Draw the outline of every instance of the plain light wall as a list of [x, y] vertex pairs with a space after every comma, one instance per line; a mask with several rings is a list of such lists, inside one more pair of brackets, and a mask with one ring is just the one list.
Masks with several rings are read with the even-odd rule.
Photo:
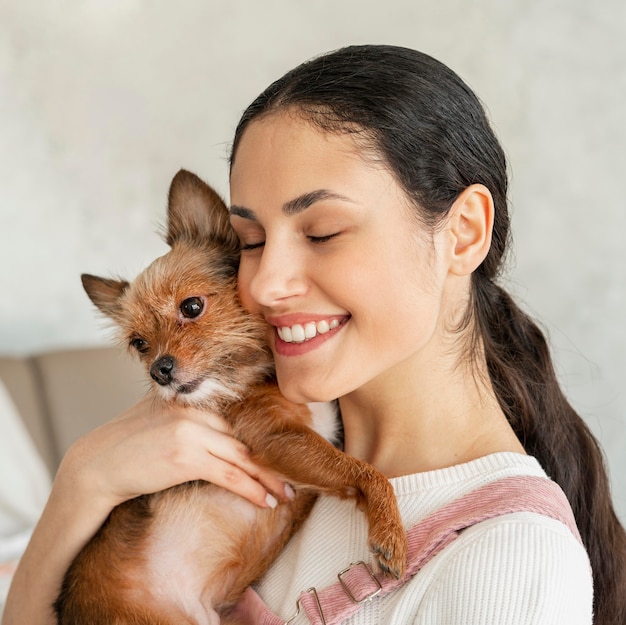
[[166, 190], [173, 175], [181, 166], [193, 170], [227, 195], [227, 153], [240, 112], [266, 85], [294, 65], [318, 53], [352, 43], [392, 43], [421, 49], [444, 61], [464, 77], [484, 101], [511, 162], [514, 250], [508, 284], [549, 333], [560, 377], [572, 401], [601, 440], [607, 454], [619, 511], [626, 519], [626, 287], [624, 184], [626, 173], [626, 4], [621, 0], [397, 0], [317, 0], [311, 3], [298, 0], [56, 0], [0, 0], [0, 353], [15, 353], [107, 342], [108, 337], [80, 285], [80, 272], [131, 277], [166, 248], [156, 233], [164, 218]]

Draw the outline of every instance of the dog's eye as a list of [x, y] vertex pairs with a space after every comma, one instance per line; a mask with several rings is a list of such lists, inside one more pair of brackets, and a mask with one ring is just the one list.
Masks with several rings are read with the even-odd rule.
[[129, 343], [130, 346], [135, 349], [139, 352], [146, 354], [149, 350], [149, 346], [147, 342], [143, 338], [139, 337], [134, 337], [136, 338], [131, 339]]
[[199, 297], [191, 297], [186, 299], [182, 302], [180, 306], [180, 310], [183, 316], [187, 318], [195, 318], [199, 316], [202, 312], [204, 308], [204, 304], [203, 300]]

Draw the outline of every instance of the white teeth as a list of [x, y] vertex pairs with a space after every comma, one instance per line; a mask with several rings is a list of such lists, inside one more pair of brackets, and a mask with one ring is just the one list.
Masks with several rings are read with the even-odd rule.
[[289, 327], [287, 327], [277, 328], [279, 336], [283, 341], [287, 342], [291, 342], [293, 341], [291, 328]]
[[329, 331], [330, 330], [330, 326], [328, 322], [324, 320], [317, 323], [317, 331], [319, 334], [323, 334]]
[[290, 343], [300, 343], [313, 338], [319, 334], [324, 334], [337, 327], [341, 324], [337, 318], [330, 321], [324, 320], [317, 322], [308, 322], [304, 325], [298, 324], [291, 326], [277, 327], [278, 336], [284, 341]]
[[297, 324], [291, 327], [292, 339], [293, 342], [302, 342], [306, 339], [304, 329], [302, 325]]

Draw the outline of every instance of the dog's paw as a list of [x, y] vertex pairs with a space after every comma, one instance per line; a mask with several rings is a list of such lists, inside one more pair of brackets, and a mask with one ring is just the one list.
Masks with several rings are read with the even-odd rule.
[[408, 547], [406, 532], [399, 518], [388, 519], [377, 521], [370, 529], [370, 547], [375, 556], [378, 565], [383, 572], [397, 579], [401, 578], [405, 572]]

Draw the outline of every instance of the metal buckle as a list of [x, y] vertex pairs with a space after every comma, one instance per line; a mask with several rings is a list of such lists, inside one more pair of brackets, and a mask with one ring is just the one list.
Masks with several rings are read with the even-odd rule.
[[[316, 604], [321, 620], [322, 625], [326, 625], [326, 623], [322, 608], [317, 591], [315, 587], [311, 587], [304, 592], [314, 594]], [[286, 621], [285, 621], [284, 625], [288, 625], [298, 617], [301, 611], [302, 606], [301, 599], [298, 599], [296, 603], [296, 610], [295, 614]]]
[[[358, 561], [351, 564], [345, 569], [338, 574], [338, 578], [344, 590], [350, 599], [356, 604], [360, 604], [372, 599], [382, 591], [382, 586], [380, 582], [376, 577], [366, 562], [362, 561]], [[348, 587], [343, 578], [344, 575], [357, 566], [360, 566], [364, 568], [373, 582], [375, 583], [376, 587], [374, 591], [359, 599], [355, 597]]]

